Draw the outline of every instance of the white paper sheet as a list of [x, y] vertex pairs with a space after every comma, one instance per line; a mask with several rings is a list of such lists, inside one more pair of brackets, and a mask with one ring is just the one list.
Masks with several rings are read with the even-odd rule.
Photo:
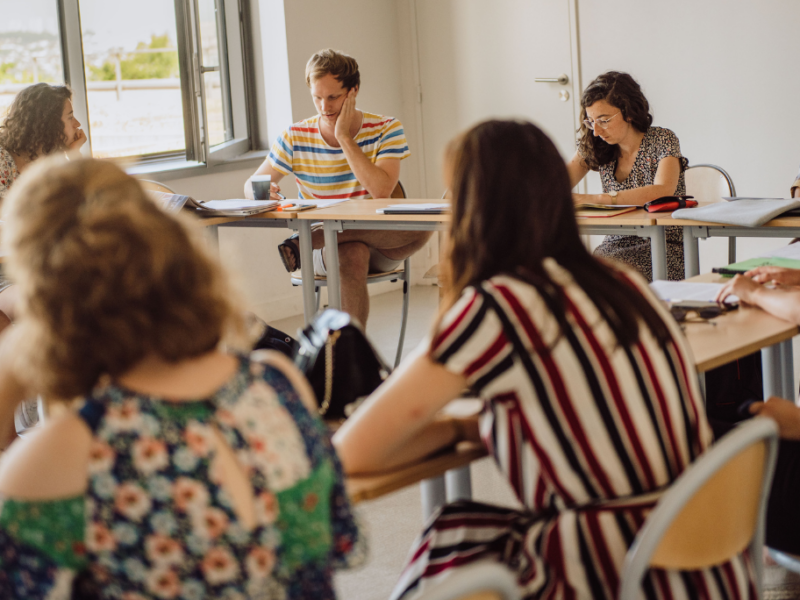
[[800, 260], [800, 242], [780, 247], [760, 255], [762, 257], [776, 257], [783, 258]]
[[228, 199], [224, 200], [215, 200], [199, 202], [204, 209], [225, 211], [249, 209], [261, 209], [265, 208], [268, 210], [277, 207], [278, 203], [273, 200], [259, 200], [237, 199]]
[[436, 212], [446, 210], [450, 208], [450, 203], [406, 203], [404, 204], [396, 204], [390, 205], [384, 209], [376, 209], [376, 213], [381, 214], [387, 209], [402, 211], [423, 212], [427, 211]]
[[344, 199], [323, 200], [313, 199], [308, 199], [288, 200], [287, 203], [289, 204], [312, 205], [319, 209], [326, 208], [351, 200], [349, 197]]
[[[719, 290], [725, 285], [720, 283], [708, 283], [690, 282], [678, 281], [680, 282], [659, 280], [650, 284], [652, 290], [663, 300], [671, 302], [688, 301], [714, 302]], [[739, 303], [738, 297], [731, 296], [726, 299], [726, 303], [733, 304]]]

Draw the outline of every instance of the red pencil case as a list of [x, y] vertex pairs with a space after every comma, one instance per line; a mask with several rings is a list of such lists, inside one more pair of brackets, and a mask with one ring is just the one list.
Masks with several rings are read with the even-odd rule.
[[693, 196], [680, 195], [682, 196], [665, 196], [644, 204], [643, 207], [646, 211], [651, 213], [658, 212], [671, 212], [681, 208], [690, 208], [698, 206], [698, 202], [692, 199]]

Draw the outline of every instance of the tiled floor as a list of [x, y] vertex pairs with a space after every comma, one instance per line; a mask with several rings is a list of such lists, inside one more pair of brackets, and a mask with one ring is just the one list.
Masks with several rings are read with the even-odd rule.
[[[419, 488], [415, 486], [380, 499], [359, 505], [358, 510], [369, 531], [370, 555], [367, 564], [362, 568], [337, 574], [336, 580], [339, 597], [345, 600], [384, 600], [388, 598], [404, 563], [407, 552], [422, 526]], [[392, 292], [372, 298], [371, 314], [367, 330], [368, 336], [391, 365], [395, 355], [400, 318], [401, 292]], [[438, 290], [434, 287], [413, 287], [411, 291], [409, 318], [404, 355], [415, 348], [426, 336], [437, 310]], [[477, 501], [514, 506], [516, 501], [507, 482], [501, 478], [490, 459], [485, 459], [472, 465], [473, 498]], [[780, 567], [772, 566], [765, 570], [765, 600], [779, 600], [800, 599], [800, 575], [790, 573]], [[304, 324], [302, 317], [298, 316], [270, 323], [291, 334]]]

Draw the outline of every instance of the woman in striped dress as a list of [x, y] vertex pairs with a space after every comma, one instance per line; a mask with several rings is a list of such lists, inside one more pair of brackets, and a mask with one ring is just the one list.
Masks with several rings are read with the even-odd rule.
[[[517, 510], [470, 502], [450, 503], [434, 516], [414, 545], [393, 597], [414, 598], [431, 583], [479, 560], [498, 560], [516, 572], [522, 595], [529, 598], [616, 598], [624, 556], [658, 497], [711, 442], [692, 361], [678, 327], [659, 304], [640, 275], [625, 266], [592, 257], [582, 245], [575, 220], [566, 168], [553, 143], [536, 127], [528, 123], [493, 121], [478, 125], [453, 143], [448, 154], [446, 177], [453, 205], [447, 258], [448, 294], [430, 340], [398, 369], [341, 428], [334, 440], [347, 472], [364, 472], [415, 459], [478, 432], [460, 422], [436, 417], [438, 410], [468, 387], [486, 400], [479, 433], [526, 509]], [[750, 558], [744, 555], [713, 569], [695, 572], [652, 571], [642, 586], [647, 599], [756, 597]]]

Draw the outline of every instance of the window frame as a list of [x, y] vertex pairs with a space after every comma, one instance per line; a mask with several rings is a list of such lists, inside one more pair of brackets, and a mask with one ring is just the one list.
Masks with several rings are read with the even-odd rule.
[[[251, 152], [253, 141], [248, 117], [250, 109], [250, 84], [247, 71], [246, 48], [250, 47], [245, 17], [245, 0], [214, 0], [218, 12], [217, 25], [220, 52], [219, 71], [228, 125], [231, 129], [231, 139], [211, 147], [207, 134], [207, 122], [205, 96], [202, 72], [202, 58], [197, 0], [174, 0], [184, 123], [185, 151], [151, 156], [135, 155], [119, 158], [123, 161], [138, 160], [139, 164], [128, 171], [178, 173], [188, 168], [194, 170], [216, 168], [231, 163], [238, 164], [250, 158], [258, 161], [261, 151]], [[57, 0], [64, 80], [73, 89], [73, 109], [87, 134], [87, 142], [82, 150], [84, 155], [92, 156], [91, 133], [79, 6], [79, 0]]]

